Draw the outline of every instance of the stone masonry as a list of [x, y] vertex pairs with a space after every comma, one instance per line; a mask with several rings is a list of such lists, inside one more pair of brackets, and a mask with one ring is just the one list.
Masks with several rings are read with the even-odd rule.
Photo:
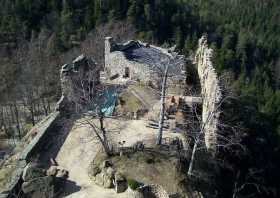
[[217, 135], [218, 125], [220, 112], [218, 108], [222, 100], [222, 94], [217, 74], [213, 66], [212, 62], [213, 50], [208, 47], [207, 41], [207, 37], [203, 36], [199, 41], [198, 49], [196, 53], [195, 62], [197, 64], [198, 74], [200, 79], [201, 87], [201, 93], [203, 100], [202, 124], [204, 125], [205, 137], [205, 142], [207, 149], [216, 151]]
[[[168, 80], [169, 90], [179, 90], [179, 92], [182, 92], [186, 80], [185, 69], [184, 57], [180, 56], [170, 49], [165, 49], [161, 48], [138, 41], [131, 40], [126, 43], [122, 44], [115, 43], [112, 37], [107, 37], [105, 40], [105, 69], [107, 76], [111, 79], [116, 79], [119, 81], [126, 80], [130, 80], [137, 81], [143, 84], [151, 86], [155, 88], [160, 88], [162, 80], [166, 65], [169, 64], [169, 76]], [[183, 93], [177, 93], [178, 95], [182, 95]], [[176, 88], [178, 89], [171, 89]]]
[[71, 64], [67, 64], [63, 65], [61, 71], [60, 76], [61, 82], [62, 96], [57, 106], [57, 110], [64, 111], [70, 111], [74, 109], [74, 108], [78, 109], [80, 105], [82, 105], [83, 101], [90, 97], [93, 98], [95, 93], [96, 88], [100, 82], [100, 72], [101, 68], [97, 65], [93, 59], [85, 57], [84, 55], [81, 55], [75, 59]]

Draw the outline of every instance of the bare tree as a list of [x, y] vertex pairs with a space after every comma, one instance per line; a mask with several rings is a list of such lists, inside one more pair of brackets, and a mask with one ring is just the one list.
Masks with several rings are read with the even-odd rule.
[[161, 102], [160, 114], [159, 123], [159, 127], [157, 140], [157, 144], [160, 145], [162, 144], [162, 137], [164, 122], [165, 118], [165, 106], [166, 90], [168, 74], [169, 64], [167, 64], [165, 70], [163, 79], [162, 84], [161, 99], [160, 104]]
[[[209, 112], [205, 120], [202, 119], [201, 115], [198, 110], [198, 104], [192, 104], [194, 120], [192, 121], [198, 123], [193, 125], [193, 126], [187, 134], [189, 136], [194, 140], [194, 145], [192, 151], [190, 162], [188, 168], [188, 175], [192, 177], [193, 173], [194, 163], [196, 159], [196, 152], [200, 150], [207, 150], [204, 139], [207, 128], [206, 127], [211, 121], [214, 117], [217, 112], [221, 110], [222, 105], [228, 100], [236, 98], [231, 95], [228, 95], [223, 98], [215, 107], [213, 111]], [[225, 121], [219, 120], [218, 125], [219, 130], [217, 130], [215, 135], [217, 140], [214, 146], [217, 148], [221, 148], [225, 149], [226, 148], [230, 149], [235, 146], [239, 147], [239, 149], [246, 153], [245, 147], [241, 143], [240, 131], [242, 130], [241, 126], [233, 126], [232, 123], [226, 124]]]
[[170, 71], [172, 67], [181, 67], [183, 66], [185, 61], [184, 56], [181, 56], [176, 53], [169, 54], [163, 57], [162, 59], [158, 60], [151, 56], [151, 55], [147, 53], [145, 54], [151, 62], [152, 64], [152, 68], [149, 72], [156, 76], [156, 80], [158, 84], [159, 85], [152, 88], [156, 91], [161, 93], [160, 94], [160, 111], [158, 123], [158, 131], [156, 144], [161, 146], [162, 142], [163, 130], [165, 121], [166, 111], [166, 98], [169, 86], [171, 86], [171, 81], [169, 81], [169, 78], [175, 78], [179, 76], [180, 74], [171, 73]]
[[75, 104], [76, 115], [78, 115], [82, 118], [77, 121], [77, 127], [86, 127], [90, 129], [93, 134], [93, 138], [101, 144], [104, 151], [107, 155], [112, 155], [112, 146], [109, 141], [109, 133], [112, 131], [106, 129], [104, 124], [104, 120], [109, 117], [112, 117], [112, 111], [108, 110], [114, 105], [116, 97], [115, 93], [119, 90], [117, 86], [104, 85], [99, 82], [99, 77], [100, 67], [96, 66], [96, 64], [91, 64], [87, 62], [88, 69], [84, 70], [79, 70], [74, 73], [72, 78], [73, 82], [73, 92], [71, 92], [75, 95], [71, 98]]

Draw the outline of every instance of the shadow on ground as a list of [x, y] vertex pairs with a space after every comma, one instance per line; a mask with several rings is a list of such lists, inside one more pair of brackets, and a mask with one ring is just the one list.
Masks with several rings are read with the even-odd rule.
[[53, 131], [49, 134], [48, 141], [44, 146], [41, 152], [40, 153], [39, 160], [40, 164], [41, 164], [46, 168], [50, 167], [51, 163], [51, 159], [55, 159], [57, 156], [60, 150], [71, 130], [75, 121], [78, 118], [73, 118], [75, 117], [67, 119], [68, 118], [62, 118], [59, 123], [57, 123]]
[[68, 180], [66, 180], [63, 184], [63, 185], [62, 189], [63, 193], [59, 195], [59, 198], [62, 198], [77, 192], [81, 190], [81, 187], [76, 184], [75, 182]]

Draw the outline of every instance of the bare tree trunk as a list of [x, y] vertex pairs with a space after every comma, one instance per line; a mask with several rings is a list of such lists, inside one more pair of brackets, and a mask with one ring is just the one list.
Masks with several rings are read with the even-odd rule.
[[14, 116], [13, 107], [10, 103], [9, 106], [10, 113], [11, 123], [14, 124], [15, 122]]
[[238, 192], [237, 185], [238, 187], [238, 182], [240, 175], [240, 169], [237, 173], [236, 179], [234, 185], [234, 189], [232, 198], [236, 198]]
[[14, 108], [16, 123], [16, 125], [18, 133], [19, 139], [21, 139], [21, 135], [20, 122], [18, 108], [16, 102], [14, 102]]
[[6, 123], [5, 119], [4, 108], [6, 107], [2, 106], [1, 107], [1, 123], [0, 127], [3, 127], [4, 131], [4, 133], [5, 133], [8, 138], [9, 136], [9, 135], [6, 124], [5, 121]]
[[190, 177], [192, 175], [194, 160], [195, 160], [195, 156], [198, 145], [198, 140], [195, 140], [195, 142], [192, 152], [192, 154], [189, 166], [188, 173], [187, 173]]
[[42, 97], [42, 104], [44, 111], [46, 117], [48, 114], [48, 110], [46, 102], [44, 97]]
[[35, 126], [35, 118], [34, 107], [33, 100], [30, 105], [29, 110], [31, 114], [31, 117], [32, 125]]
[[47, 99], [47, 106], [48, 112], [51, 112], [50, 102], [48, 98]]
[[159, 128], [157, 140], [157, 145], [161, 145], [162, 143], [162, 138], [164, 122], [165, 110], [165, 106], [166, 90], [167, 81], [169, 65], [170, 64], [166, 65], [164, 76], [162, 84], [161, 99], [160, 117], [159, 122]]
[[103, 139], [102, 144], [104, 148], [106, 154], [109, 155], [111, 154], [111, 151], [109, 147], [108, 140], [105, 127], [104, 126], [104, 117], [102, 112], [99, 118], [100, 124], [100, 129], [102, 133]]
[[7, 108], [9, 107], [5, 106], [4, 105], [4, 110], [3, 114], [4, 112], [4, 117], [6, 117], [6, 123], [8, 124], [8, 128], [10, 128], [12, 125], [11, 119], [10, 118], [9, 113]]

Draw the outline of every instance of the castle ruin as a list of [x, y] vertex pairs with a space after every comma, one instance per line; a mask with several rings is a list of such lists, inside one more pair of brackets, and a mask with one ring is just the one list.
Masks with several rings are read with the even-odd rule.
[[168, 64], [169, 68], [168, 86], [168, 92], [173, 94], [182, 95], [184, 94], [184, 90], [186, 78], [186, 71], [185, 67], [184, 56], [180, 56], [174, 52], [170, 49], [166, 49], [158, 47], [145, 43], [138, 41], [129, 41], [123, 44], [119, 44], [114, 42], [113, 38], [107, 37], [105, 40], [105, 71], [107, 75], [110, 79], [115, 79], [119, 82], [130, 80], [137, 81], [143, 84], [148, 85], [157, 89], [161, 87], [163, 75], [164, 75], [165, 68]]
[[[180, 61], [176, 61], [179, 56], [171, 50], [160, 48], [137, 41], [130, 41], [124, 44], [118, 44], [113, 41], [113, 38], [107, 37], [105, 40], [105, 72], [109, 80], [119, 83], [124, 83], [129, 81], [136, 82], [153, 87], [157, 89], [161, 87], [163, 71], [167, 63], [170, 65], [168, 84], [170, 84], [169, 93], [179, 96], [185, 97], [185, 91], [186, 73], [185, 64]], [[1, 194], [1, 197], [9, 197], [11, 193], [17, 193], [21, 187], [22, 181], [21, 176], [24, 169], [34, 156], [42, 155], [48, 147], [56, 138], [60, 123], [65, 112], [69, 112], [81, 108], [76, 104], [81, 104], [85, 97], [95, 98], [95, 91], [100, 83], [100, 71], [103, 69], [95, 63], [93, 59], [81, 55], [70, 64], [63, 65], [61, 71], [61, 78], [62, 96], [57, 105], [56, 111], [43, 120], [40, 124], [36, 126], [36, 135], [24, 150], [20, 156], [20, 165], [17, 169], [17, 173], [12, 179], [6, 191]], [[202, 106], [202, 123], [205, 133], [205, 142], [207, 149], [215, 151], [217, 143], [217, 135], [220, 112], [219, 111], [219, 106], [222, 101], [222, 94], [218, 77], [211, 60], [213, 52], [208, 46], [206, 37], [204, 36], [199, 40], [199, 44], [195, 59], [196, 64], [201, 86]], [[84, 93], [85, 88], [89, 91]], [[85, 84], [85, 87], [80, 86]]]
[[199, 41], [198, 49], [197, 50], [195, 59], [195, 63], [197, 67], [199, 77], [201, 86], [201, 94], [203, 103], [202, 108], [202, 126], [205, 133], [205, 142], [207, 149], [216, 150], [217, 138], [218, 125], [219, 121], [220, 111], [219, 107], [222, 100], [222, 94], [219, 82], [218, 76], [214, 68], [212, 61], [213, 54], [213, 50], [208, 47], [207, 41], [207, 37], [203, 36]]

